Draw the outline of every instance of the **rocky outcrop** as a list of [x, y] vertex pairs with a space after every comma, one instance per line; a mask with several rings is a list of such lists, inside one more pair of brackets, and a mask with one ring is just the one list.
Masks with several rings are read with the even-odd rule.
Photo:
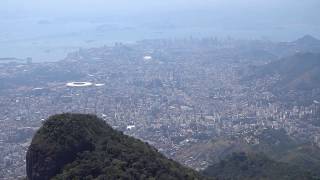
[[199, 173], [191, 169], [185, 167], [165, 157], [154, 148], [141, 141], [125, 135], [118, 131], [114, 130], [102, 120], [93, 115], [73, 114], [62, 114], [50, 117], [39, 130], [34, 137], [28, 150], [26, 159], [27, 163], [27, 177], [31, 180], [62, 179], [158, 179], [205, 179]]

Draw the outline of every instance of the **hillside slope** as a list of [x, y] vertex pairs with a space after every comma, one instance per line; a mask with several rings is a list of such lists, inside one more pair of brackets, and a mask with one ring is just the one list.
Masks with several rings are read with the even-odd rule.
[[210, 176], [214, 176], [220, 179], [265, 179], [279, 180], [290, 179], [290, 180], [295, 179], [299, 180], [308, 179], [315, 179], [309, 172], [303, 171], [297, 167], [284, 163], [274, 161], [270, 159], [266, 156], [262, 154], [252, 154], [238, 153], [234, 153], [216, 164], [210, 166], [203, 171], [204, 174]]
[[[266, 179], [273, 179], [272, 173], [277, 174], [277, 177], [285, 176], [292, 177], [292, 179], [296, 179], [289, 170], [292, 169], [296, 169], [303, 174], [309, 176], [306, 172], [309, 172], [313, 175], [319, 178], [320, 174], [318, 170], [320, 166], [320, 148], [313, 144], [299, 141], [290, 137], [283, 129], [266, 129], [258, 134], [248, 134], [247, 137], [252, 137], [260, 143], [249, 143], [239, 138], [217, 138], [207, 141], [199, 142], [191, 146], [186, 148], [178, 153], [177, 158], [181, 162], [188, 157], [195, 157], [192, 167], [202, 169], [206, 168], [208, 164], [211, 172], [204, 173], [207, 175], [213, 175], [219, 178], [223, 177], [228, 178], [231, 172], [230, 165], [222, 167], [221, 162], [229, 163], [232, 164], [233, 158], [230, 159], [230, 155], [244, 152], [250, 156], [252, 163], [257, 163], [256, 159], [265, 159], [265, 161], [259, 161], [262, 163], [260, 168], [255, 169], [255, 166], [249, 168], [242, 172], [240, 167], [241, 163], [237, 165], [233, 164], [233, 168], [236, 168], [234, 174], [236, 176], [248, 175], [248, 174], [256, 172], [255, 177], [262, 177], [263, 174], [270, 173]], [[276, 168], [278, 165], [287, 171], [280, 174], [277, 170], [277, 168], [273, 169], [274, 165]], [[266, 165], [269, 168], [261, 168]]]
[[55, 179], [167, 179], [205, 179], [198, 173], [191, 169], [185, 167], [172, 160], [167, 159], [154, 148], [141, 141], [125, 135], [113, 129], [102, 120], [93, 115], [71, 114], [63, 114], [53, 116], [46, 120], [34, 137], [27, 153], [27, 173], [28, 179], [36, 180]]
[[276, 61], [270, 63], [257, 69], [255, 76], [259, 78], [268, 76], [279, 75], [280, 81], [272, 88], [280, 89], [295, 90], [300, 89], [305, 90], [317, 88], [320, 88], [320, 54], [308, 53], [299, 53], [289, 57]]

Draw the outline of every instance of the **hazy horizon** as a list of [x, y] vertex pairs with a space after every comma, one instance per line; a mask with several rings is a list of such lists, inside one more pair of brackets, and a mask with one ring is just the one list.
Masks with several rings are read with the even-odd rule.
[[320, 6], [320, 2], [315, 0], [302, 1], [294, 0], [272, 1], [237, 0], [233, 1], [209, 0], [198, 1], [194, 0], [185, 1], [181, 0], [148, 1], [142, 0], [135, 1], [123, 0], [118, 1], [86, 0], [79, 1], [73, 0], [66, 1], [60, 0], [53, 1], [49, 0], [43, 1], [31, 0], [27, 1], [13, 0], [0, 1], [0, 21], [2, 29], [0, 36], [1, 47], [3, 51], [0, 57], [32, 57], [37, 60], [50, 61], [63, 58], [69, 52], [81, 47], [93, 47], [118, 41], [125, 42], [133, 42], [144, 39], [161, 38], [180, 38], [192, 36], [197, 37], [206, 37], [210, 36], [255, 39], [266, 39], [274, 41], [290, 41], [307, 34], [320, 38], [320, 21], [318, 17], [318, 10]]

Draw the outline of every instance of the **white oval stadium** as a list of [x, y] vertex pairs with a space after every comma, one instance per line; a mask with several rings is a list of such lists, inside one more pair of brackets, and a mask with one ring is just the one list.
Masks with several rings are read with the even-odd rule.
[[90, 82], [70, 82], [66, 84], [66, 86], [71, 87], [88, 87], [94, 85]]

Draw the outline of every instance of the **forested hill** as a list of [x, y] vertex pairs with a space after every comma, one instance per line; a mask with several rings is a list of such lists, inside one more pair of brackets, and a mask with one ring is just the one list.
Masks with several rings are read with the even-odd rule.
[[205, 175], [217, 177], [219, 179], [228, 179], [232, 180], [235, 179], [258, 180], [264, 179], [267, 180], [305, 180], [318, 179], [306, 170], [301, 169], [297, 166], [281, 162], [277, 162], [268, 158], [268, 157], [263, 154], [254, 154], [238, 153], [234, 153], [220, 162], [216, 164], [210, 166], [203, 171]]
[[258, 68], [255, 74], [256, 77], [260, 77], [278, 75], [280, 76], [280, 81], [272, 88], [279, 89], [285, 89], [289, 90], [296, 89], [294, 90], [301, 89], [312, 89], [320, 87], [320, 54], [310, 53], [299, 53], [292, 56], [279, 60]]
[[[277, 162], [262, 154], [254, 154], [236, 153], [228, 156], [218, 163], [211, 165], [201, 173], [189, 168], [183, 166], [176, 162], [165, 157], [154, 148], [143, 142], [113, 129], [102, 120], [94, 115], [76, 114], [61, 114], [49, 117], [35, 135], [28, 150], [26, 159], [27, 167], [27, 179], [32, 180], [61, 179], [139, 179], [180, 180], [226, 179], [312, 179], [316, 176], [311, 171], [313, 167], [303, 168], [299, 166], [302, 162], [298, 161], [298, 164], [293, 163]], [[293, 158], [296, 156], [289, 156]]]
[[118, 131], [114, 130], [102, 120], [93, 115], [71, 114], [52, 115], [43, 125], [38, 131], [34, 137], [28, 150], [26, 159], [27, 163], [27, 175], [28, 179], [36, 180], [57, 179], [163, 179], [167, 180], [172, 179], [206, 179], [197, 172], [191, 169], [185, 167], [176, 162], [165, 157], [154, 148], [143, 142], [134, 138], [125, 135]]

